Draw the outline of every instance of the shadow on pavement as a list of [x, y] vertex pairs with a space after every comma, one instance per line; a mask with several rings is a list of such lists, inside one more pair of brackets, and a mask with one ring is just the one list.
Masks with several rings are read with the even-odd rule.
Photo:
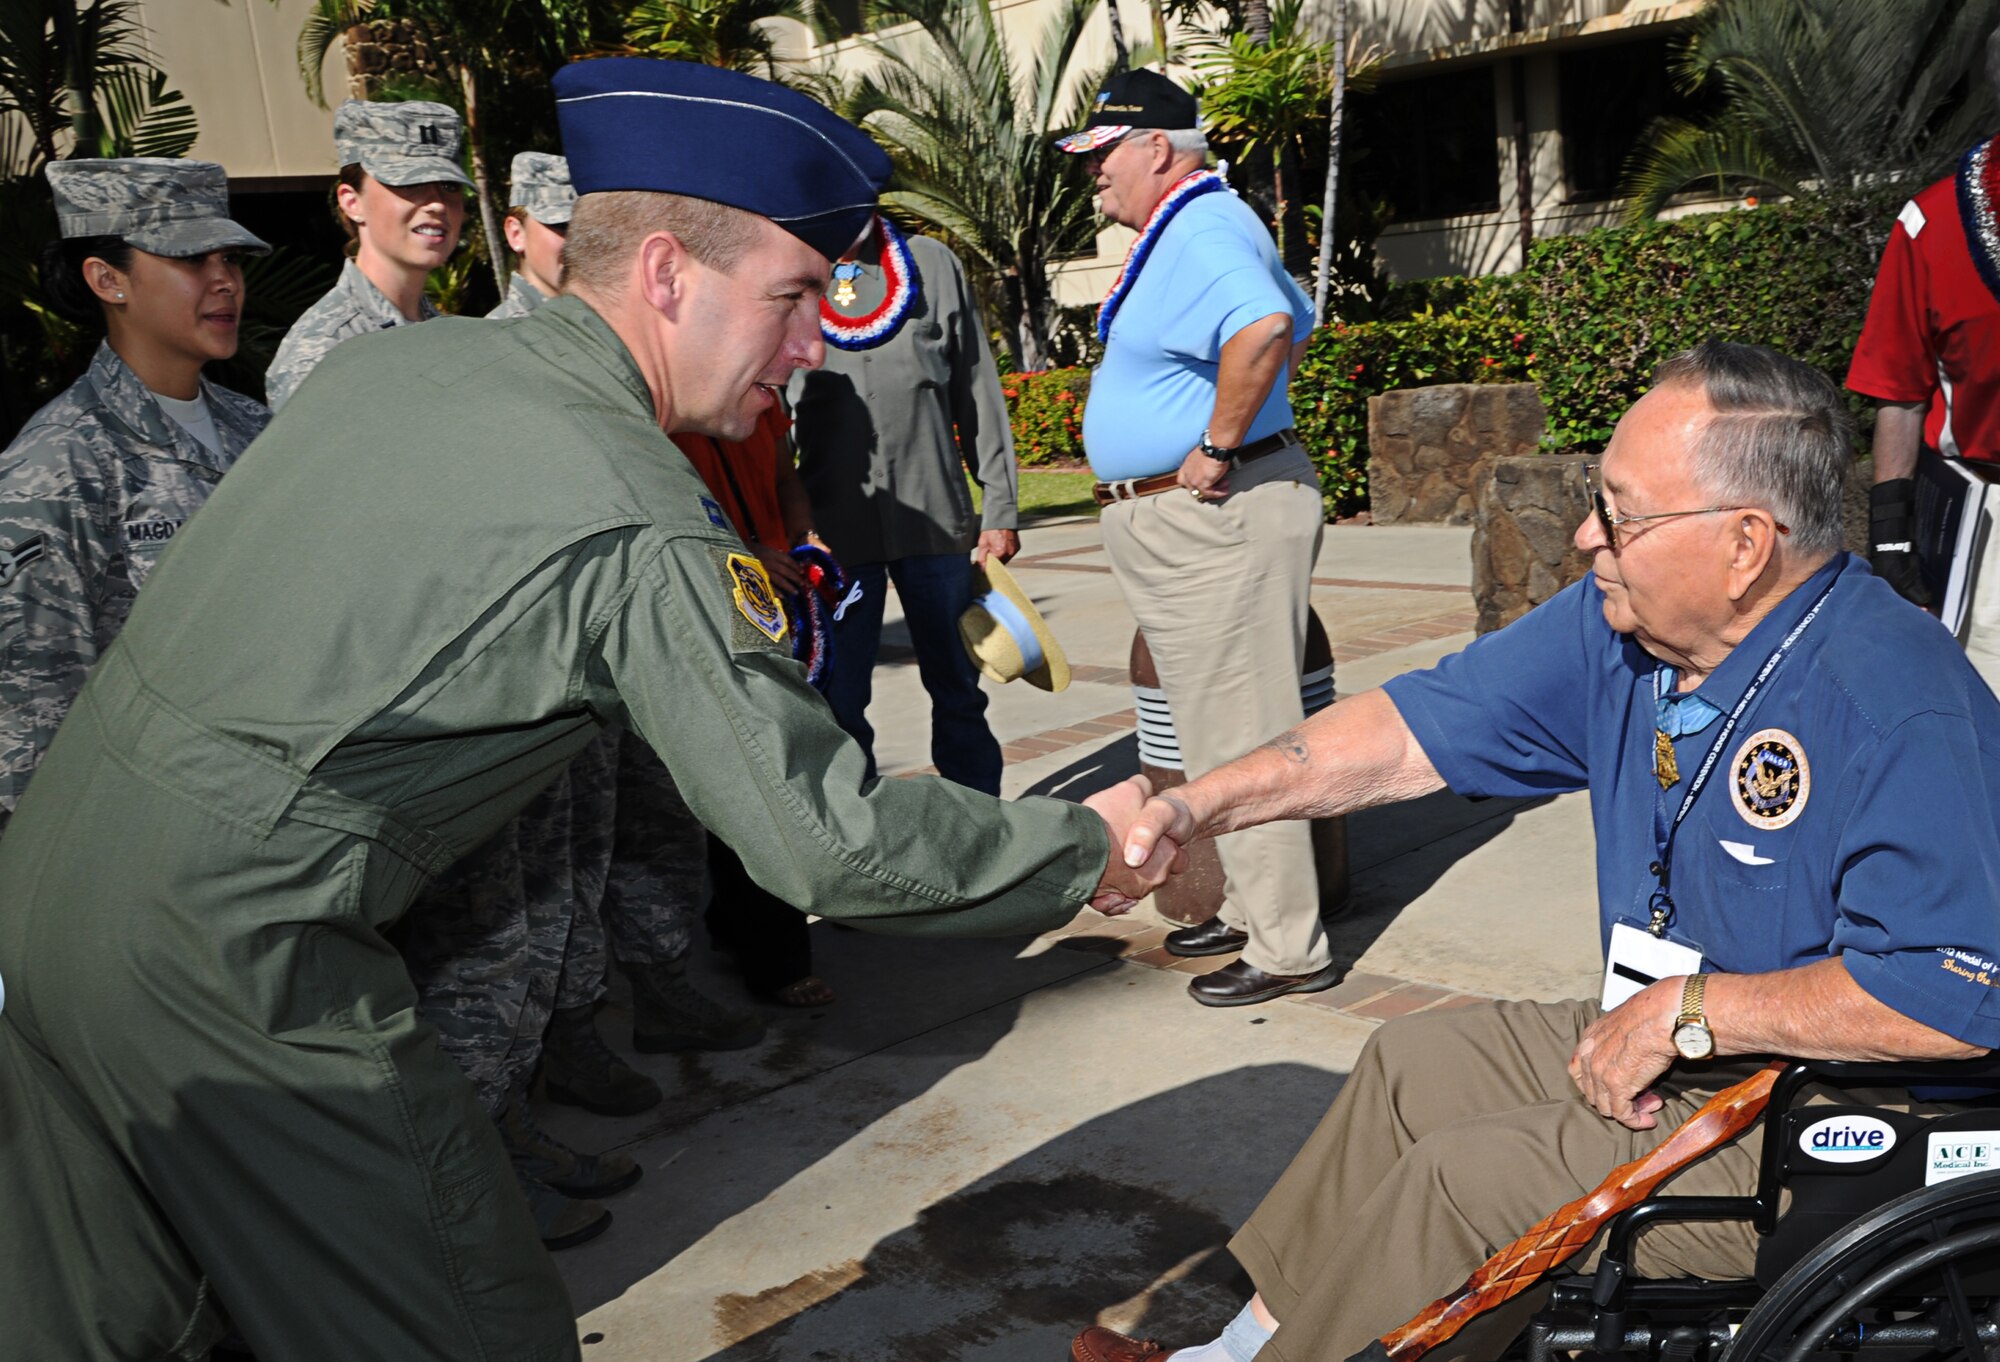
[[1046, 795], [1077, 802], [1139, 772], [1136, 732], [1119, 738], [1041, 779], [1024, 791], [1022, 795]]
[[[1316, 1124], [1342, 1078], [1310, 1066], [1288, 1063], [1241, 1068], [1135, 1103], [1075, 1128], [924, 1210], [912, 1225], [878, 1242], [863, 1259], [825, 1265], [777, 1288], [717, 1299], [713, 1329], [723, 1344], [706, 1362], [1015, 1362], [1063, 1358], [1075, 1332], [1094, 1322], [1180, 1346], [1214, 1338], [1252, 1289], [1224, 1245]], [[1196, 1137], [1171, 1142], [1175, 1130]]]
[[[667, 1094], [662, 1105], [640, 1116], [614, 1120], [543, 1106], [539, 1113], [556, 1136], [585, 1150], [623, 1149], [642, 1160], [646, 1175], [636, 1188], [609, 1200], [615, 1221], [604, 1237], [556, 1256], [579, 1314], [593, 1309], [668, 1263], [714, 1228], [771, 1193], [890, 1111], [919, 1096], [960, 1066], [978, 1060], [1014, 1028], [1023, 999], [1041, 988], [1106, 966], [1104, 959], [1059, 950], [1020, 960], [1022, 940], [924, 940], [833, 930], [824, 922], [812, 926], [816, 972], [833, 984], [840, 1001], [814, 1011], [764, 1008], [771, 1029], [760, 1045], [740, 1052], [645, 1056], [630, 1052], [623, 1008], [606, 1008], [599, 1029], [627, 1060], [659, 1082]], [[895, 1082], [834, 1084], [811, 1121], [768, 1130], [757, 1122], [756, 1100], [894, 1047], [897, 1058]], [[742, 1006], [754, 1006], [732, 981], [714, 975], [713, 960], [698, 963], [704, 990]], [[742, 1137], [718, 1148], [715, 1132], [740, 1127]]]

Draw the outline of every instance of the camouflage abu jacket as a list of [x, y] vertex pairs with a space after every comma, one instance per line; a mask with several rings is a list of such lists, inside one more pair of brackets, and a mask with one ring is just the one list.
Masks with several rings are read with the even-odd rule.
[[[283, 339], [267, 371], [265, 379], [270, 410], [277, 411], [324, 356], [344, 339], [416, 323], [406, 318], [351, 260], [346, 261], [334, 286], [300, 316]], [[426, 298], [421, 301], [418, 322], [441, 316]]]
[[224, 447], [219, 457], [173, 421], [108, 344], [101, 344], [87, 373], [31, 419], [0, 457], [0, 830], [88, 672], [123, 626], [135, 597], [162, 551], [271, 417], [262, 404], [202, 380], [201, 389]]

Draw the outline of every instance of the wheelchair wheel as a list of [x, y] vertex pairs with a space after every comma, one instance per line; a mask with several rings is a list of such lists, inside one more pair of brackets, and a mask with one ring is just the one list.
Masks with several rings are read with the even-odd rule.
[[1886, 1204], [1829, 1238], [1788, 1271], [1747, 1315], [1723, 1356], [1723, 1362], [1802, 1362], [1811, 1357], [1885, 1348], [1905, 1358], [2000, 1358], [2000, 1172], [1966, 1176], [1909, 1193]]

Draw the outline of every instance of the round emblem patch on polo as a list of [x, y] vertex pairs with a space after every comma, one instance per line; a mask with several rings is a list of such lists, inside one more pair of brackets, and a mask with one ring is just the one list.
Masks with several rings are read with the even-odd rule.
[[1810, 792], [1810, 766], [1797, 737], [1781, 729], [1766, 729], [1749, 736], [1738, 750], [1731, 763], [1736, 809], [1746, 822], [1756, 828], [1775, 829], [1790, 825], [1805, 808]]

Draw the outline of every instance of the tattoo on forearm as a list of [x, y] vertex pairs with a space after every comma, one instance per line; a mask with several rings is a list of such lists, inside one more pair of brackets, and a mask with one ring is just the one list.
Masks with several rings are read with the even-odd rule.
[[1191, 831], [1198, 826], [1195, 821], [1191, 811], [1182, 799], [1170, 792], [1165, 792], [1155, 796], [1174, 808], [1177, 812], [1179, 819], [1185, 819]]
[[1295, 730], [1278, 736], [1262, 744], [1263, 748], [1274, 750], [1289, 763], [1302, 766], [1309, 763], [1310, 756], [1307, 744]]

